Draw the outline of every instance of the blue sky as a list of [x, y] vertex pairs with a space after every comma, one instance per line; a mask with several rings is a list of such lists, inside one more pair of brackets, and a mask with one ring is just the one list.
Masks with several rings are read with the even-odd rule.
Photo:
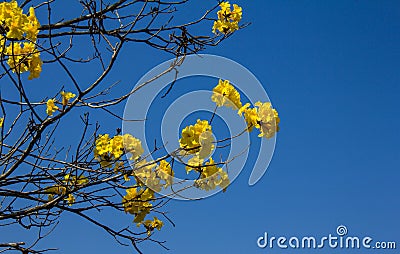
[[[227, 192], [199, 201], [186, 202], [172, 201], [166, 208], [177, 227], [168, 224], [155, 236], [165, 241], [170, 251], [166, 251], [154, 244], [145, 244], [141, 246], [145, 253], [314, 253], [396, 253], [392, 251], [328, 249], [316, 250], [299, 250], [259, 249], [255, 241], [265, 232], [277, 236], [311, 236], [320, 237], [335, 233], [338, 225], [346, 225], [350, 235], [362, 237], [367, 235], [382, 241], [396, 241], [400, 249], [400, 223], [398, 216], [400, 209], [399, 167], [400, 163], [400, 108], [398, 104], [400, 93], [400, 1], [271, 1], [253, 0], [236, 2], [244, 9], [244, 20], [253, 23], [249, 27], [236, 33], [218, 47], [206, 49], [205, 53], [225, 56], [245, 66], [260, 80], [281, 117], [281, 130], [278, 135], [275, 153], [266, 175], [255, 186], [249, 187], [248, 180], [252, 167], [245, 168]], [[43, 244], [60, 248], [59, 253], [135, 253], [132, 249], [118, 246], [107, 234], [73, 216], [65, 214], [60, 225]], [[139, 78], [152, 68], [171, 57], [140, 45], [129, 46], [119, 60], [118, 69], [109, 79], [120, 80], [126, 84], [126, 89], [130, 90]], [[105, 218], [118, 223], [131, 220], [126, 216], [104, 213]], [[190, 8], [198, 8], [195, 1], [181, 14], [183, 19], [191, 17]], [[50, 80], [56, 78], [44, 69], [43, 80]], [[170, 94], [180, 94], [185, 89], [178, 86]], [[121, 122], [106, 125], [109, 129], [119, 127]], [[211, 5], [215, 1], [203, 1], [201, 8]]]

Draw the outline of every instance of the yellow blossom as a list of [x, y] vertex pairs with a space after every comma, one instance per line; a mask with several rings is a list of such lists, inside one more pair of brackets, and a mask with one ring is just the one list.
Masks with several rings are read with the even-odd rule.
[[61, 92], [62, 100], [62, 105], [65, 106], [69, 103], [69, 99], [70, 100], [76, 96], [76, 95], [71, 92], [67, 92], [63, 91]]
[[142, 160], [136, 164], [136, 168], [133, 173], [135, 177], [137, 177], [140, 183], [145, 185], [153, 190], [158, 192], [162, 190], [163, 185], [161, 181], [162, 180], [157, 173], [155, 169], [156, 165], [157, 166], [155, 162], [147, 162], [146, 160]]
[[124, 209], [126, 213], [129, 213], [135, 216], [134, 221], [136, 223], [141, 223], [144, 219], [147, 214], [150, 213], [151, 207], [152, 209], [152, 204], [148, 202], [148, 201], [152, 199], [155, 193], [148, 189], [140, 191], [139, 192], [137, 188], [133, 187], [126, 190], [127, 194], [123, 197], [122, 202]]
[[161, 230], [161, 229], [163, 226], [163, 222], [161, 221], [156, 217], [154, 217], [153, 220], [147, 220], [142, 223], [138, 223], [138, 226], [140, 226], [140, 224], [143, 224], [147, 231], [147, 233], [149, 236], [154, 229]]
[[14, 42], [6, 47], [6, 54], [8, 57], [7, 63], [10, 67], [13, 72], [22, 73], [28, 71], [30, 72], [28, 79], [32, 80], [31, 79], [39, 77], [42, 70], [42, 65], [43, 63], [40, 58], [40, 52], [36, 48], [35, 44], [30, 42], [26, 42], [22, 44], [18, 42]]
[[218, 83], [218, 85], [213, 88], [213, 93], [211, 97], [212, 101], [216, 103], [218, 107], [225, 106], [233, 108], [235, 110], [239, 109], [243, 106], [242, 105], [239, 92], [230, 84], [229, 80], [224, 80], [224, 81], [220, 79]]
[[66, 174], [63, 181], [65, 184], [72, 185], [83, 185], [88, 183], [89, 181], [85, 176], [81, 175], [77, 177], [75, 175], [67, 174]]
[[0, 120], [0, 129], [3, 125], [4, 121], [4, 117], [1, 117]]
[[248, 131], [251, 131], [255, 127], [260, 130], [259, 138], [260, 137], [272, 138], [279, 129], [280, 117], [279, 119], [278, 113], [272, 106], [270, 102], [262, 103], [257, 101], [254, 108], [250, 108], [250, 104], [246, 103], [244, 106], [239, 109], [238, 114], [244, 116], [246, 122], [248, 127]]
[[234, 22], [238, 23], [242, 18], [242, 8], [236, 4], [233, 4], [233, 8], [234, 6], [232, 13], [231, 11], [230, 17]]
[[74, 205], [72, 204], [75, 203], [75, 197], [71, 194], [69, 194], [67, 198], [64, 199], [67, 201], [68, 201], [68, 205], [70, 206]]
[[[200, 151], [201, 146], [200, 141], [200, 135], [205, 132], [210, 132], [211, 134], [211, 127], [208, 122], [207, 120], [202, 120], [198, 119], [195, 125], [191, 125], [186, 127], [182, 130], [182, 136], [180, 140], [179, 139], [180, 145], [180, 147], [184, 149], [184, 155], [189, 154], [194, 154]], [[204, 142], [204, 144], [209, 144], [206, 142]]]
[[124, 134], [123, 137], [123, 144], [125, 151], [131, 155], [130, 159], [133, 160], [138, 160], [141, 155], [143, 154], [144, 150], [143, 148], [140, 140], [136, 138], [129, 134]]
[[[5, 37], [1, 34], [0, 39], [1, 53], [8, 58], [7, 63], [13, 72], [21, 73], [29, 71], [30, 73], [28, 79], [38, 78], [42, 70], [42, 66], [43, 62], [40, 58], [40, 52], [37, 50], [36, 41], [40, 25], [36, 17], [33, 6], [29, 8], [29, 15], [24, 14], [16, 1], [9, 2], [4, 2], [0, 3], [0, 25], [3, 31], [7, 31]], [[11, 41], [9, 45], [5, 45], [7, 41]], [[3, 50], [4, 47], [7, 50]]]
[[160, 163], [160, 164], [157, 169], [157, 173], [159, 178], [165, 181], [164, 187], [167, 187], [172, 185], [173, 181], [174, 172], [172, 169], [171, 165], [165, 160], [161, 160]]
[[196, 180], [195, 182], [195, 186], [199, 188], [207, 191], [215, 189], [218, 186], [222, 188], [224, 192], [230, 183], [230, 181], [227, 172], [225, 172], [222, 168], [218, 167], [212, 158], [211, 157], [209, 161], [205, 163], [205, 166], [201, 168], [201, 170], [200, 179]]
[[233, 4], [233, 11], [229, 2], [221, 2], [220, 5], [221, 11], [220, 9], [217, 13], [218, 19], [214, 22], [212, 30], [213, 30], [213, 33], [218, 34], [220, 33], [225, 34], [231, 33], [239, 29], [239, 22], [241, 21], [242, 17], [242, 8], [237, 5], [238, 4]]
[[280, 119], [276, 110], [272, 108], [272, 106], [270, 102], [263, 103], [259, 102], [258, 102], [254, 104], [256, 105], [254, 106], [258, 107], [257, 113], [258, 115], [260, 128], [260, 132], [259, 137], [263, 137], [270, 138], [274, 136], [277, 131], [279, 131], [279, 125]]
[[200, 147], [201, 145], [200, 150], [198, 154], [199, 158], [204, 159], [206, 159], [212, 152], [214, 148], [214, 144], [215, 140], [211, 131], [205, 131], [200, 134], [199, 139]]
[[66, 192], [66, 187], [57, 185], [53, 186], [51, 186], [46, 188], [45, 191], [46, 193], [51, 194], [64, 195]]
[[102, 167], [111, 167], [114, 162], [117, 162], [124, 153], [128, 153], [131, 155], [130, 160], [137, 160], [142, 155], [144, 151], [140, 140], [136, 138], [129, 134], [121, 135], [117, 135], [112, 138], [110, 138], [108, 134], [104, 135], [99, 135], [95, 142], [95, 146], [94, 153], [95, 159], [99, 161]]
[[27, 40], [36, 41], [37, 35], [38, 34], [40, 25], [36, 17], [35, 12], [33, 7], [30, 7], [29, 10], [29, 16], [27, 17], [28, 21], [29, 22], [25, 22], [23, 30], [25, 31]]
[[204, 159], [202, 159], [198, 156], [194, 156], [188, 160], [187, 165], [185, 168], [188, 174], [191, 170], [199, 171], [200, 173], [201, 169], [202, 165], [203, 165]]
[[46, 113], [50, 116], [52, 116], [54, 112], [55, 112], [59, 109], [55, 104], [55, 100], [53, 99], [49, 99], [46, 104], [47, 106]]
[[249, 132], [252, 131], [253, 127], [255, 127], [259, 128], [258, 120], [258, 116], [257, 111], [255, 108], [249, 108], [250, 104], [248, 103], [247, 102], [244, 106], [239, 109], [238, 114], [241, 115], [244, 113], [244, 117], [247, 124], [247, 129]]
[[57, 185], [53, 186], [52, 186], [45, 188], [44, 192], [48, 194], [48, 200], [50, 201], [54, 199], [54, 195], [65, 195], [66, 191], [67, 191], [66, 187]]

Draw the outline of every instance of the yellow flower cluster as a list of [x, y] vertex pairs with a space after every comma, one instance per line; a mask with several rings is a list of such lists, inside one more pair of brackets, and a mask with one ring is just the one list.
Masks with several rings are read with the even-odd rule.
[[208, 191], [214, 189], [218, 186], [224, 189], [229, 185], [229, 181], [228, 174], [220, 168], [215, 165], [214, 160], [210, 157], [208, 162], [203, 165], [206, 158], [210, 156], [214, 148], [214, 139], [209, 122], [206, 120], [200, 120], [198, 119], [195, 125], [189, 125], [182, 130], [182, 136], [180, 140], [180, 147], [184, 149], [181, 154], [184, 156], [190, 155], [192, 156], [188, 161], [185, 168], [188, 173], [193, 170], [201, 174], [200, 175], [199, 179], [195, 181], [195, 186]]
[[200, 178], [194, 182], [196, 187], [207, 191], [215, 189], [218, 186], [222, 188], [224, 192], [230, 183], [230, 181], [227, 172], [222, 169], [221, 167], [217, 167], [214, 160], [211, 157], [208, 162], [207, 161], [203, 167], [203, 160], [198, 160], [190, 161], [185, 169], [193, 169], [200, 172]]
[[260, 137], [270, 138], [274, 136], [277, 131], [279, 131], [279, 127], [280, 119], [276, 110], [272, 106], [270, 102], [263, 103], [259, 102], [255, 103], [255, 107], [251, 108], [249, 102], [242, 106], [239, 92], [232, 86], [228, 80], [219, 80], [218, 84], [213, 89], [213, 93], [211, 99], [218, 107], [225, 106], [233, 108], [234, 110], [238, 110], [238, 114], [242, 116], [243, 115], [248, 127], [249, 133], [255, 127], [260, 130], [259, 138]]
[[4, 117], [1, 117], [0, 120], [0, 129], [3, 125], [4, 121]]
[[262, 102], [255, 103], [256, 108], [250, 108], [250, 104], [246, 103], [238, 112], [239, 116], [243, 114], [248, 127], [248, 131], [251, 131], [255, 127], [260, 130], [259, 137], [272, 138], [279, 129], [280, 118], [277, 111], [272, 106], [270, 102], [263, 103]]
[[146, 160], [142, 160], [136, 164], [133, 174], [134, 178], [135, 176], [136, 181], [139, 186], [146, 186], [157, 192], [161, 191], [162, 187], [166, 188], [172, 185], [174, 173], [169, 163], [164, 160], [160, 161], [159, 165], [154, 162], [147, 162]]
[[[66, 186], [78, 186], [83, 185], [88, 183], [89, 181], [84, 175], [77, 176], [69, 174], [65, 174], [63, 182]], [[50, 201], [54, 199], [54, 195], [65, 195], [67, 192], [67, 187], [60, 185], [55, 185], [46, 188], [44, 192], [48, 194], [48, 200]], [[67, 201], [69, 206], [72, 206], [74, 202], [75, 204], [75, 199], [74, 195], [70, 193], [64, 200], [66, 200]]]
[[238, 24], [242, 18], [242, 8], [237, 5], [238, 4], [233, 4], [233, 11], [231, 8], [231, 4], [228, 2], [223, 2], [219, 5], [221, 9], [217, 12], [218, 18], [214, 23], [212, 28], [213, 32], [213, 33], [218, 34], [218, 33], [227, 34], [231, 32], [233, 32], [239, 29], [239, 24]]
[[50, 201], [54, 199], [54, 195], [65, 195], [67, 190], [66, 187], [57, 185], [55, 186], [47, 187], [44, 192], [48, 194], [48, 200]]
[[62, 105], [64, 106], [68, 105], [69, 101], [75, 97], [76, 95], [71, 92], [67, 92], [63, 91], [61, 92], [62, 100]]
[[22, 40], [24, 37], [28, 40], [32, 41], [36, 41], [37, 36], [40, 25], [35, 15], [34, 7], [30, 7], [29, 11], [29, 15], [23, 14], [21, 9], [16, 1], [12, 1], [10, 2], [4, 2], [0, 3], [0, 18], [2, 30], [6, 33], [5, 36], [7, 39], [11, 39]]
[[[46, 110], [47, 115], [52, 116], [59, 108], [56, 104], [55, 105], [56, 101], [55, 99], [49, 99], [46, 104], [47, 107]], [[76, 96], [76, 95], [70, 92], [67, 92], [63, 91], [60, 93], [62, 98], [62, 104], [64, 108], [67, 104], [68, 106], [69, 101]]]
[[184, 154], [195, 154], [201, 151], [202, 146], [201, 142], [204, 144], [203, 146], [211, 146], [210, 142], [209, 142], [212, 137], [211, 127], [207, 120], [202, 120], [198, 119], [195, 125], [190, 125], [184, 128], [182, 131], [181, 137], [179, 141], [180, 147], [184, 149]]
[[89, 182], [87, 178], [84, 176], [83, 175], [77, 176], [69, 174], [67, 174], [64, 176], [64, 180], [63, 182], [68, 185], [75, 186], [83, 185], [88, 183]]
[[[7, 62], [13, 72], [22, 73], [28, 71], [30, 72], [28, 79], [38, 78], [42, 69], [42, 62], [40, 58], [40, 53], [37, 49], [36, 44], [37, 36], [40, 25], [36, 17], [33, 6], [29, 10], [29, 15], [24, 14], [16, 1], [12, 1], [10, 2], [4, 2], [0, 3], [0, 55], [4, 55], [8, 57]], [[7, 47], [7, 41], [11, 41], [9, 45]], [[19, 42], [22, 40], [27, 40], [24, 42]]]
[[69, 194], [67, 198], [63, 199], [67, 201], [69, 206], [72, 206], [75, 202], [75, 196], [74, 198], [73, 194]]
[[154, 191], [159, 192], [163, 187], [166, 188], [172, 185], [174, 173], [169, 163], [162, 159], [159, 164], [155, 162], [147, 162], [146, 160], [136, 161], [134, 172], [132, 174], [135, 178], [137, 184], [126, 190], [126, 195], [123, 197], [122, 202], [125, 212], [134, 215], [134, 221], [139, 226], [143, 224], [149, 235], [156, 227], [159, 231], [164, 223], [155, 218], [153, 221], [148, 220], [144, 221], [147, 214], [149, 214], [153, 206], [151, 202], [155, 200]]
[[131, 155], [130, 160], [136, 160], [142, 155], [144, 151], [140, 140], [136, 138], [129, 134], [117, 135], [112, 138], [107, 134], [104, 135], [99, 135], [95, 142], [95, 146], [94, 153], [95, 159], [99, 161], [102, 167], [109, 168], [125, 153], [129, 153]]
[[[54, 199], [54, 195], [65, 195], [66, 193], [66, 188], [62, 186], [53, 186], [46, 189], [46, 193], [48, 193], [48, 200], [51, 201]], [[66, 200], [69, 206], [72, 206], [75, 202], [75, 198], [73, 194], [68, 194], [67, 198], [63, 199]]]
[[164, 187], [166, 187], [171, 186], [173, 182], [174, 172], [172, 169], [171, 165], [165, 160], [161, 160], [163, 161], [160, 161], [160, 164], [156, 170], [157, 176], [162, 180], [165, 182]]
[[20, 42], [14, 42], [7, 46], [5, 52], [8, 57], [7, 64], [9, 65], [13, 72], [22, 73], [28, 71], [31, 73], [28, 77], [29, 80], [39, 77], [42, 69], [42, 61], [40, 58], [40, 53], [37, 49], [35, 44], [30, 42], [18, 43]]
[[242, 107], [242, 105], [239, 92], [234, 88], [234, 86], [230, 84], [229, 80], [224, 80], [224, 81], [220, 79], [217, 85], [213, 89], [213, 94], [211, 98], [213, 102], [215, 102], [218, 107], [225, 106], [230, 107], [236, 110]]
[[49, 99], [46, 104], [47, 107], [46, 110], [47, 115], [52, 116], [54, 112], [57, 112], [55, 111], [59, 110], [59, 106], [58, 108], [55, 104], [55, 100], [53, 99]]
[[141, 226], [139, 225], [143, 224], [147, 231], [147, 233], [150, 237], [152, 231], [155, 229], [161, 230], [161, 229], [163, 226], [163, 222], [161, 221], [156, 217], [154, 217], [153, 220], [147, 220], [141, 223], [137, 223], [139, 224], [136, 226]]
[[125, 212], [131, 214], [135, 216], [134, 221], [136, 223], [142, 223], [146, 215], [151, 212], [152, 204], [148, 201], [152, 201], [154, 198], [154, 191], [148, 188], [143, 189], [139, 189], [135, 187], [133, 187], [126, 190], [126, 195], [123, 197], [122, 202]]

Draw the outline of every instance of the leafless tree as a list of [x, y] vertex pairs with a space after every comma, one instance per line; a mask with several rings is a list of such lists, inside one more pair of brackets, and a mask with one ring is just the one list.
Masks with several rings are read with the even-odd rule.
[[[149, 236], [145, 230], [138, 231], [137, 227], [114, 228], [93, 213], [105, 209], [112, 209], [118, 212], [124, 212], [122, 201], [127, 186], [123, 176], [134, 172], [125, 159], [119, 159], [127, 165], [116, 173], [113, 168], [102, 167], [93, 155], [96, 137], [100, 134], [101, 119], [91, 118], [92, 112], [101, 111], [120, 120], [127, 120], [113, 111], [113, 107], [125, 102], [134, 91], [121, 93], [119, 81], [111, 82], [107, 79], [125, 46], [132, 43], [144, 44], [154, 49], [155, 54], [165, 52], [173, 55], [177, 60], [164, 73], [173, 72], [176, 66], [182, 63], [186, 55], [198, 53], [208, 47], [215, 47], [223, 40], [229, 37], [231, 33], [215, 35], [211, 32], [212, 23], [216, 18], [217, 1], [210, 9], [195, 13], [188, 22], [179, 24], [174, 19], [179, 15], [186, 15], [177, 10], [190, 0], [70, 0], [74, 16], [65, 17], [56, 11], [62, 0], [50, 0], [44, 1], [27, 0], [18, 2], [23, 11], [33, 6], [41, 24], [37, 38], [36, 45], [43, 61], [43, 69], [50, 69], [68, 77], [76, 97], [68, 103], [62, 105], [58, 101], [59, 109], [51, 118], [45, 112], [47, 100], [55, 97], [65, 88], [61, 87], [57, 94], [49, 94], [43, 89], [43, 98], [39, 99], [28, 92], [30, 84], [25, 75], [7, 65], [7, 58], [1, 53], [0, 94], [0, 114], [4, 119], [4, 125], [0, 134], [0, 217], [1, 228], [16, 224], [26, 229], [36, 229], [38, 233], [37, 240], [29, 244], [21, 242], [0, 243], [0, 252], [13, 251], [24, 253], [41, 253], [52, 249], [35, 250], [36, 244], [54, 229], [63, 213], [72, 213], [100, 228], [114, 237], [118, 243], [131, 245], [141, 254], [138, 244], [143, 241], [151, 241], [165, 247], [163, 242]], [[56, 137], [62, 134], [62, 129], [72, 123], [63, 120], [74, 111], [80, 112], [80, 123], [74, 122], [80, 132], [80, 137], [68, 144], [60, 142]], [[170, 199], [158, 196], [153, 202], [153, 211], [172, 223], [165, 213], [164, 206]], [[90, 83], [81, 81], [81, 77], [75, 73], [76, 68], [97, 69], [96, 78]], [[49, 199], [51, 185], [64, 190]], [[66, 180], [70, 175], [77, 179], [82, 175], [86, 176], [84, 182]], [[71, 193], [76, 197], [76, 201], [72, 207], [66, 200]], [[6, 36], [6, 28], [1, 25], [1, 35]], [[172, 158], [174, 154], [168, 154], [164, 158]], [[88, 52], [84, 57], [81, 52]]]

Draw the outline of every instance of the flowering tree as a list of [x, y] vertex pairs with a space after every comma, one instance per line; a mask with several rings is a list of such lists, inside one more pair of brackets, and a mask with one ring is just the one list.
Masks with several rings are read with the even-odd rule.
[[[139, 242], [149, 240], [164, 246], [162, 242], [154, 238], [155, 230], [161, 230], [165, 221], [172, 222], [164, 212], [168, 197], [156, 194], [163, 189], [171, 188], [175, 185], [173, 163], [178, 162], [184, 164], [186, 171], [196, 172], [198, 177], [192, 187], [207, 190], [218, 188], [226, 189], [230, 183], [228, 175], [223, 168], [227, 161], [216, 162], [210, 155], [218, 142], [213, 139], [211, 121], [200, 119], [182, 130], [179, 146], [174, 152], [166, 154], [154, 160], [149, 160], [142, 147], [141, 141], [135, 137], [135, 133], [104, 134], [101, 127], [101, 119], [90, 120], [90, 112], [101, 110], [123, 121], [122, 117], [112, 112], [111, 107], [123, 103], [132, 93], [124, 93], [112, 99], [108, 95], [111, 90], [118, 91], [118, 83], [103, 86], [123, 47], [130, 43], [143, 43], [158, 51], [167, 52], [175, 56], [176, 60], [165, 73], [172, 71], [187, 55], [196, 53], [208, 46], [215, 46], [246, 25], [240, 23], [242, 18], [242, 8], [228, 2], [218, 2], [198, 18], [182, 24], [174, 24], [171, 19], [178, 14], [177, 7], [189, 1], [131, 0], [86, 0], [77, 2], [81, 7], [76, 15], [55, 21], [54, 8], [61, 2], [56, 0], [45, 1], [26, 0], [0, 3], [0, 51], [2, 71], [0, 75], [0, 219], [2, 227], [17, 224], [26, 229], [39, 228], [37, 240], [29, 245], [22, 242], [0, 243], [0, 251], [15, 250], [24, 253], [40, 253], [47, 250], [35, 250], [34, 246], [56, 225], [61, 215], [67, 211], [103, 229], [119, 243], [132, 245], [140, 254]], [[260, 137], [270, 138], [276, 133], [279, 120], [277, 112], [270, 103], [242, 104], [239, 93], [228, 80], [220, 80], [214, 89], [212, 99], [218, 107], [227, 106], [238, 112], [247, 123], [247, 132], [258, 128]], [[70, 87], [60, 87], [58, 94], [47, 94], [45, 86], [39, 100], [27, 92], [30, 80], [40, 79], [41, 74], [46, 68], [63, 73], [69, 78]], [[88, 110], [80, 115], [81, 135], [75, 144], [63, 144], [56, 139], [63, 127], [71, 124], [66, 118], [75, 111], [83, 108]], [[102, 220], [101, 216], [93, 217], [93, 212], [107, 209], [132, 215], [134, 224], [125, 228], [114, 228]], [[80, 82], [73, 69], [77, 66], [98, 66], [98, 75], [92, 83]], [[90, 52], [94, 56], [84, 59], [73, 50], [77, 47], [81, 48], [79, 52]], [[209, 26], [207, 34], [198, 34], [197, 28], [201, 23]], [[182, 158], [188, 158], [187, 164]]]

